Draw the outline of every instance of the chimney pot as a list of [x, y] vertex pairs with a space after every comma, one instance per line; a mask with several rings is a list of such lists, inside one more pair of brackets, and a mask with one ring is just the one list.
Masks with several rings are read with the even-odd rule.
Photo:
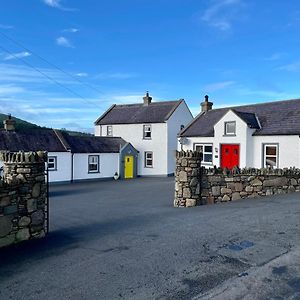
[[212, 110], [213, 102], [210, 102], [209, 100], [209, 96], [207, 95], [205, 95], [204, 100], [205, 101], [201, 103], [201, 112], [205, 112], [203, 113], [210, 111], [208, 110]]
[[144, 102], [144, 106], [148, 106], [151, 102], [152, 101], [152, 97], [149, 96], [149, 92], [147, 90], [146, 95], [147, 96], [143, 97]]
[[12, 119], [12, 118], [11, 114], [9, 114], [7, 119], [3, 121], [4, 127], [5, 130], [8, 131], [15, 131], [15, 129], [16, 121]]

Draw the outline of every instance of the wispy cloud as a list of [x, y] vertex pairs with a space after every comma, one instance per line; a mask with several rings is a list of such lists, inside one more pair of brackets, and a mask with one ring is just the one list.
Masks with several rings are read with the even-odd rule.
[[32, 53], [26, 52], [18, 52], [20, 53], [14, 53], [3, 56], [5, 57], [2, 59], [6, 61], [20, 58], [24, 58], [32, 55], [30, 54]]
[[43, 0], [44, 3], [49, 6], [53, 8], [55, 8], [66, 11], [75, 11], [78, 9], [73, 8], [69, 8], [62, 5], [61, 2], [63, 1], [59, 0]]
[[284, 65], [281, 66], [276, 69], [278, 70], [293, 72], [300, 71], [300, 61], [298, 61], [296, 62]]
[[212, 92], [224, 89], [235, 84], [235, 81], [224, 81], [222, 82], [218, 82], [209, 84], [205, 86], [204, 87], [203, 89], [208, 92]]
[[74, 47], [68, 39], [62, 36], [60, 38], [59, 36], [56, 40], [56, 44], [60, 46], [70, 48], [74, 48]]
[[63, 30], [62, 31], [62, 32], [71, 33], [76, 33], [80, 30], [76, 28], [68, 28]]
[[15, 26], [4, 24], [0, 24], [0, 29], [13, 29], [14, 27]]
[[265, 58], [266, 61], [276, 61], [282, 58], [283, 56], [283, 54], [281, 53], [274, 53], [268, 57]]
[[79, 77], [86, 77], [89, 75], [86, 73], [82, 72], [80, 73], [76, 73], [75, 75]]
[[204, 12], [201, 17], [201, 20], [206, 23], [210, 26], [222, 31], [227, 31], [232, 28], [232, 24], [238, 13], [242, 2], [242, 0], [213, 0], [210, 5]]
[[100, 73], [98, 74], [93, 78], [103, 80], [116, 79], [120, 79], [120, 80], [124, 79], [128, 79], [137, 77], [137, 74], [133, 73], [128, 73], [117, 72], [113, 73]]

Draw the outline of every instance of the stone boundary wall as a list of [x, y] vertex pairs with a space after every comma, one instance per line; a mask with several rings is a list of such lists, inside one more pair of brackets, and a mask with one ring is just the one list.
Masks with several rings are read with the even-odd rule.
[[16, 153], [12, 152], [0, 152], [0, 159], [4, 164], [3, 176], [0, 180], [0, 247], [7, 246], [21, 241], [44, 237], [46, 228], [45, 219], [47, 192], [47, 188], [45, 180], [45, 163], [47, 160], [47, 154], [44, 152], [32, 152], [26, 153], [20, 152]]
[[243, 168], [245, 169], [234, 168], [231, 172], [228, 169], [214, 168], [207, 169], [201, 166], [202, 153], [191, 151], [176, 152], [175, 192], [174, 207], [190, 207], [203, 204], [211, 204], [215, 203], [233, 201], [246, 198], [253, 198], [272, 195], [296, 192], [300, 192], [300, 169], [291, 168], [289, 169], [263, 169]]
[[209, 169], [201, 168], [201, 195], [202, 201], [210, 204], [213, 203], [233, 201], [245, 198], [252, 198], [295, 192], [300, 192], [300, 169], [290, 168], [292, 169], [242, 169], [236, 168], [232, 171], [228, 171], [227, 169]]
[[175, 194], [174, 207], [189, 207], [194, 206], [201, 203], [200, 186], [200, 180], [201, 162], [202, 154], [198, 152], [188, 151], [187, 152], [183, 151], [176, 152], [176, 159], [175, 182]]

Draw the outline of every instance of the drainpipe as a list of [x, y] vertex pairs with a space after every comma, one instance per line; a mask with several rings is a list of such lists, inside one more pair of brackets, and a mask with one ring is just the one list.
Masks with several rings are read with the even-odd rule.
[[74, 179], [74, 153], [71, 153], [71, 183], [73, 183]]

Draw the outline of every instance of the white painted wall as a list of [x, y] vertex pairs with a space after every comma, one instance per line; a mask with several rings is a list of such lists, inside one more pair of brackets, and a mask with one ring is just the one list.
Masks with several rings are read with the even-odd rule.
[[253, 164], [255, 168], [261, 168], [263, 163], [262, 161], [263, 155], [263, 144], [274, 143], [279, 143], [279, 168], [284, 168], [293, 167], [300, 168], [300, 140], [299, 136], [253, 136], [253, 145], [254, 152], [253, 150], [254, 155]]
[[[129, 142], [139, 151], [138, 160], [138, 175], [141, 176], [168, 175], [167, 164], [167, 123], [151, 123], [152, 132], [152, 136], [151, 140], [143, 139], [143, 125], [150, 125], [148, 124], [130, 124], [112, 125], [113, 129], [113, 136], [122, 137], [125, 141]], [[145, 168], [144, 159], [144, 151], [153, 151], [153, 168]], [[96, 133], [102, 132], [103, 136], [106, 136], [106, 129], [107, 125], [98, 125], [95, 127], [103, 127], [96, 129]]]
[[[96, 179], [101, 178], [110, 178], [114, 176], [115, 172], [119, 172], [119, 153], [75, 153], [73, 157], [74, 163], [74, 180]], [[100, 164], [100, 173], [88, 173], [88, 155], [99, 155], [100, 161], [99, 166]]]
[[186, 101], [183, 101], [171, 116], [167, 122], [167, 138], [168, 142], [167, 149], [167, 169], [168, 174], [171, 174], [175, 172], [175, 152], [177, 148], [177, 136], [180, 130], [182, 125], [186, 126], [188, 123], [192, 121], [193, 117], [188, 107], [185, 102]]
[[[300, 168], [300, 138], [297, 136], [253, 136], [254, 129], [250, 129], [242, 120], [231, 111], [229, 111], [215, 126], [215, 137], [192, 137], [186, 138], [186, 142], [183, 146], [183, 150], [194, 150], [194, 144], [197, 143], [203, 144], [208, 143], [213, 144], [213, 164], [209, 165], [202, 164], [207, 167], [211, 167], [214, 165], [218, 167], [220, 166], [220, 144], [240, 144], [240, 167], [244, 167], [263, 168], [263, 144], [279, 144], [279, 168], [294, 167]], [[236, 121], [236, 136], [224, 136], [224, 123], [229, 121]], [[178, 142], [178, 150], [182, 149]]]
[[49, 182], [71, 181], [71, 164], [72, 156], [70, 152], [50, 152], [49, 151], [48, 156], [55, 156], [57, 159], [57, 170], [53, 171], [49, 171]]

